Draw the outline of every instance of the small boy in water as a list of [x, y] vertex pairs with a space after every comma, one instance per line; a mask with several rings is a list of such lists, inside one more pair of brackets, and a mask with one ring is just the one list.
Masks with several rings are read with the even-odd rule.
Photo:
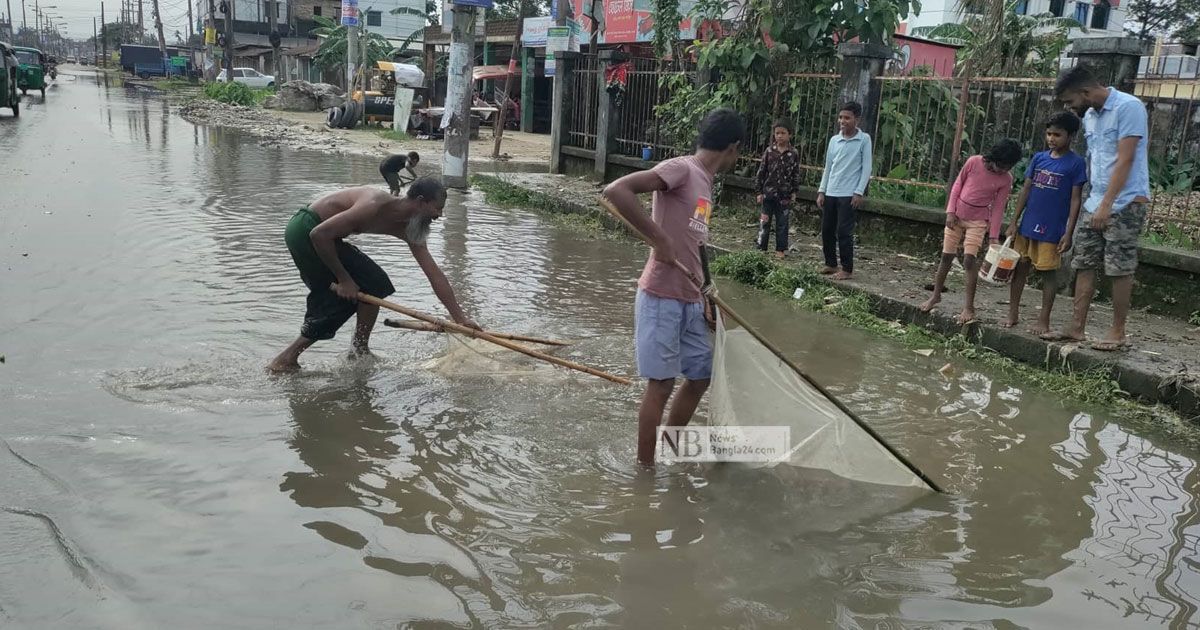
[[1022, 255], [1011, 282], [1009, 314], [1000, 324], [1004, 327], [1013, 327], [1018, 321], [1021, 297], [1031, 267], [1040, 274], [1042, 281], [1042, 305], [1037, 322], [1030, 331], [1041, 336], [1049, 331], [1051, 314], [1057, 290], [1057, 271], [1061, 264], [1061, 254], [1070, 249], [1082, 199], [1082, 188], [1088, 179], [1086, 161], [1069, 148], [1081, 125], [1080, 119], [1072, 112], [1064, 111], [1051, 116], [1045, 127], [1045, 136], [1048, 150], [1035, 154], [1026, 171], [1026, 178], [1016, 205], [1016, 213], [1006, 235], [1014, 239], [1013, 248]]
[[798, 154], [791, 144], [792, 126], [787, 120], [776, 120], [773, 126], [773, 144], [767, 148], [762, 157], [756, 180], [757, 201], [761, 207], [760, 226], [757, 242], [758, 249], [766, 252], [770, 238], [772, 220], [775, 224], [776, 258], [784, 258], [788, 249], [788, 233], [790, 209], [795, 200], [795, 191], [799, 183], [800, 171]]
[[[709, 384], [712, 367], [712, 348], [708, 323], [715, 317], [694, 280], [707, 277], [701, 251], [707, 241], [712, 208], [713, 176], [733, 168], [746, 133], [743, 118], [731, 109], [716, 109], [702, 120], [695, 154], [659, 162], [653, 169], [630, 174], [608, 185], [604, 194], [621, 215], [650, 240], [654, 249], [641, 275], [635, 305], [636, 359], [640, 376], [649, 380], [638, 413], [637, 462], [653, 466], [660, 425], [664, 424], [664, 411], [680, 375], [686, 379], [673, 402], [665, 424], [671, 426], [687, 426]], [[652, 213], [648, 218], [637, 195], [653, 192]]]
[[929, 312], [939, 303], [950, 268], [960, 246], [964, 252], [963, 264], [966, 274], [965, 302], [963, 310], [957, 318], [958, 324], [965, 324], [975, 320], [974, 300], [978, 279], [978, 253], [984, 246], [985, 236], [995, 241], [999, 235], [1004, 213], [1013, 182], [1010, 171], [1021, 158], [1021, 146], [1012, 139], [1002, 139], [990, 148], [986, 154], [973, 156], [966, 161], [952, 187], [947, 205], [942, 258], [934, 278], [933, 295], [919, 307], [922, 312]]
[[[395, 154], [390, 156], [382, 161], [379, 168], [380, 173], [388, 184], [392, 196], [399, 196], [402, 183], [409, 183], [417, 178], [414, 168], [420, 161], [420, 156], [416, 151], [412, 151], [405, 155]], [[401, 169], [406, 170], [410, 176], [408, 182], [402, 182], [399, 175]]]

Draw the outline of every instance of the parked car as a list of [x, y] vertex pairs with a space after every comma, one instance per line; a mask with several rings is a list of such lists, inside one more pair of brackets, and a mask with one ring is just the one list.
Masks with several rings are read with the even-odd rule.
[[[234, 82], [242, 83], [254, 88], [275, 87], [275, 77], [270, 75], [264, 75], [251, 68], [234, 68]], [[222, 69], [218, 75], [216, 81], [221, 82], [226, 81], [226, 70]]]

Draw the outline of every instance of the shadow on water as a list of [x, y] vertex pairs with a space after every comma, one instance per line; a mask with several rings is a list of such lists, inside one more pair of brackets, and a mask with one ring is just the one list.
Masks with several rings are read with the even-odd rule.
[[[345, 335], [311, 350], [303, 375], [269, 379], [260, 366], [297, 333], [305, 293], [281, 241], [282, 226], [298, 207], [338, 187], [379, 183], [373, 160], [265, 148], [231, 131], [189, 126], [152, 92], [83, 73], [0, 132], [18, 182], [0, 219], [0, 283], [15, 296], [0, 312], [3, 365], [0, 467], [8, 510], [0, 517], [0, 620], [21, 626], [160, 627], [185, 619], [195, 627], [750, 627], [1195, 628], [1200, 595], [1196, 453], [1125, 427], [1099, 409], [1083, 409], [956, 360], [948, 377], [937, 373], [947, 357], [926, 356], [731, 285], [721, 289], [753, 323], [952, 493], [914, 496], [895, 489], [851, 483], [810, 470], [670, 465], [642, 474], [631, 465], [638, 391], [555, 370], [547, 380], [439, 374], [419, 367], [447, 347], [438, 334], [378, 333], [375, 362], [345, 362]], [[488, 207], [476, 193], [454, 194], [429, 243], [470, 313], [492, 328], [579, 340], [560, 355], [626, 375], [632, 370], [632, 299], [644, 249], [552, 226], [531, 213]], [[398, 301], [430, 312], [442, 312], [408, 253], [392, 239], [365, 237], [355, 241], [392, 274]], [[97, 587], [83, 586], [56, 540], [77, 551]]]

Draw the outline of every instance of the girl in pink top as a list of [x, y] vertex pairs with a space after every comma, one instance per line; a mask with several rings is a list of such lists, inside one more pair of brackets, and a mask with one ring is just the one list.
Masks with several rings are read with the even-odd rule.
[[961, 245], [964, 254], [963, 263], [966, 273], [965, 303], [957, 323], [965, 324], [975, 320], [974, 300], [978, 277], [978, 254], [983, 244], [985, 234], [994, 241], [998, 238], [1013, 180], [1010, 171], [1022, 156], [1020, 145], [1012, 139], [1001, 139], [986, 154], [973, 156], [966, 161], [952, 187], [947, 206], [942, 257], [933, 282], [933, 294], [919, 309], [928, 313], [939, 303], [951, 264]]

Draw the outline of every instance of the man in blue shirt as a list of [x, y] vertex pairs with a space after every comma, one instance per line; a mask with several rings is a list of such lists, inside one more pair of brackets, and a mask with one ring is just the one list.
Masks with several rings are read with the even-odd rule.
[[1087, 66], [1081, 64], [1063, 72], [1056, 84], [1056, 94], [1071, 110], [1086, 111], [1083, 122], [1087, 146], [1091, 191], [1075, 231], [1073, 267], [1077, 272], [1073, 319], [1061, 333], [1043, 335], [1050, 340], [1084, 340], [1087, 316], [1094, 293], [1097, 270], [1102, 269], [1112, 282], [1113, 323], [1103, 339], [1091, 345], [1095, 350], [1110, 351], [1127, 349], [1125, 326], [1130, 306], [1133, 275], [1137, 266], [1138, 242], [1146, 217], [1150, 194], [1147, 150], [1148, 124], [1146, 107], [1136, 97], [1103, 85]]
[[[858, 128], [862, 113], [861, 104], [850, 101], [841, 108], [838, 115], [839, 133], [829, 140], [822, 180], [818, 189], [817, 206], [822, 210], [822, 241], [825, 266], [820, 273], [833, 275], [834, 280], [850, 279], [853, 272], [853, 234], [857, 211], [860, 207], [871, 176], [872, 158], [872, 144], [870, 135]], [[839, 252], [841, 267], [838, 271]]]

